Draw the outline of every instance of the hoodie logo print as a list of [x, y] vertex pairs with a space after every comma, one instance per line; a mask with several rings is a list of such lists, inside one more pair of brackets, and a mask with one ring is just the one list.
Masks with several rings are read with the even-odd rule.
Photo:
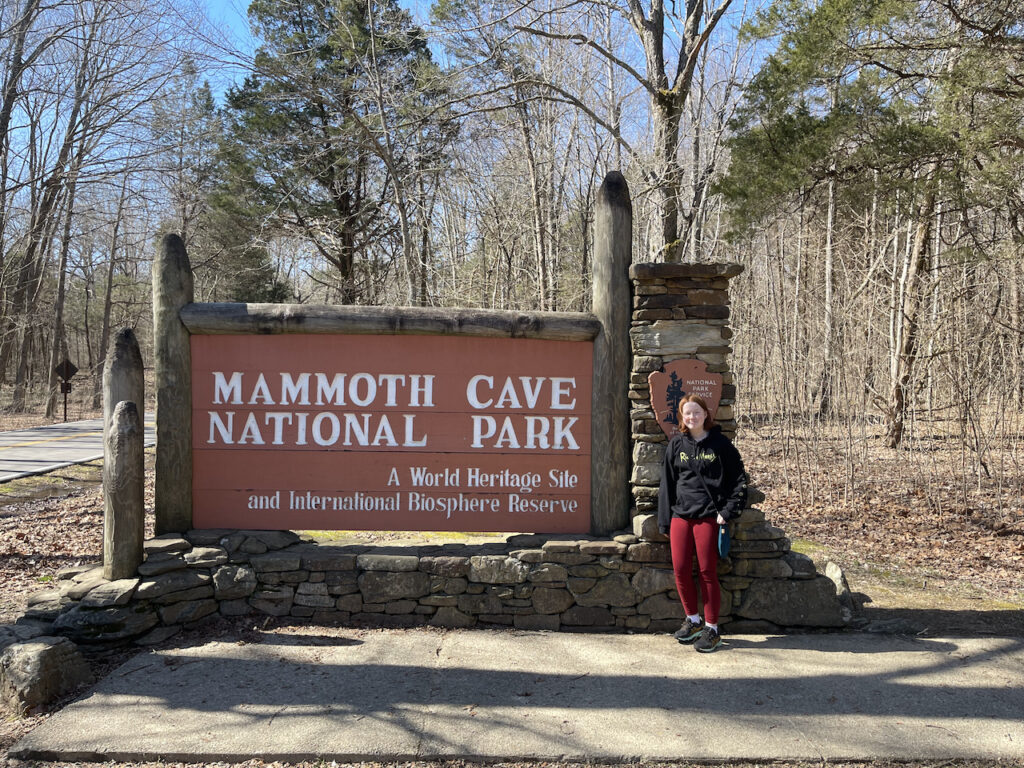
[[718, 458], [717, 454], [709, 451], [698, 452], [692, 456], [688, 455], [685, 451], [680, 451], [680, 457], [682, 462], [688, 462], [692, 459], [696, 459], [709, 462], [715, 462]]

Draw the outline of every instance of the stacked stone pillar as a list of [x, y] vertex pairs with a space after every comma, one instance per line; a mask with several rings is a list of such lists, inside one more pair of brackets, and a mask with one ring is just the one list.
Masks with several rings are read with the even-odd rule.
[[707, 372], [720, 374], [723, 380], [722, 397], [715, 417], [726, 435], [734, 437], [736, 428], [733, 406], [737, 390], [728, 363], [732, 333], [729, 327], [729, 280], [742, 272], [742, 266], [734, 264], [687, 264], [641, 263], [630, 266], [634, 292], [631, 334], [633, 361], [629, 391], [633, 452], [632, 488], [638, 514], [656, 513], [662, 458], [667, 438], [657, 420], [651, 404], [648, 376], [673, 360], [694, 359], [707, 363]]

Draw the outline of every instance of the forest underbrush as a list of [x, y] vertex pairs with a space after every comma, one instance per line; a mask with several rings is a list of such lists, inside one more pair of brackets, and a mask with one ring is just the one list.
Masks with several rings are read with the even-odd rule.
[[752, 484], [767, 495], [762, 507], [770, 520], [819, 561], [827, 558], [843, 566], [851, 580], [866, 578], [891, 582], [890, 587], [934, 588], [1024, 608], [1024, 450], [1017, 440], [990, 441], [985, 450], [986, 470], [957, 437], [938, 429], [910, 441], [906, 448], [892, 449], [884, 445], [880, 427], [868, 427], [856, 435], [845, 425], [804, 427], [764, 423], [741, 430], [737, 443], [744, 456]]

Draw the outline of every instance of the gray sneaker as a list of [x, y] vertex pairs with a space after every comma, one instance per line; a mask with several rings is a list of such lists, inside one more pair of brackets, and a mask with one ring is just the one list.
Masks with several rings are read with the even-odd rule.
[[694, 644], [695, 650], [702, 653], [710, 653], [718, 649], [722, 644], [722, 640], [717, 630], [705, 626], [699, 637]]
[[693, 642], [700, 636], [703, 625], [702, 621], [695, 623], [687, 618], [680, 629], [676, 631], [673, 635], [678, 642], [686, 644]]

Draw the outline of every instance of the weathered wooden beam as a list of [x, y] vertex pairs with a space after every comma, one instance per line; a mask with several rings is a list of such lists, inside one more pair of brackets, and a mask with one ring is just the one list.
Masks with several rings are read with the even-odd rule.
[[593, 278], [593, 311], [603, 326], [594, 343], [591, 476], [591, 527], [594, 534], [605, 534], [628, 526], [631, 503], [629, 482], [631, 465], [629, 408], [628, 392], [632, 355], [629, 332], [632, 312], [631, 283], [628, 272], [632, 256], [632, 208], [628, 186], [621, 173], [614, 171], [607, 175], [598, 194], [595, 212]]
[[190, 264], [181, 238], [172, 234], [164, 237], [152, 269], [154, 325], [154, 353], [156, 388], [156, 418], [157, 450], [155, 472], [155, 530], [158, 535], [171, 532], [183, 532], [192, 527], [191, 368], [189, 332], [179, 318], [180, 310], [193, 302], [193, 282]]
[[134, 332], [129, 328], [124, 328], [116, 333], [105, 359], [102, 378], [103, 400], [104, 435], [109, 431], [111, 417], [117, 404], [122, 401], [129, 401], [135, 403], [140, 412], [144, 414], [144, 394], [145, 390], [143, 362], [139, 345]]
[[185, 305], [180, 312], [181, 321], [191, 334], [413, 334], [459, 335], [500, 338], [523, 338], [574, 341], [593, 340], [600, 328], [600, 322], [595, 316], [587, 313], [521, 312], [486, 310], [401, 307], [219, 303]]
[[139, 408], [132, 401], [119, 401], [113, 410], [104, 442], [105, 456], [103, 472], [104, 522], [103, 575], [108, 581], [134, 577], [143, 559], [144, 517], [144, 428]]

